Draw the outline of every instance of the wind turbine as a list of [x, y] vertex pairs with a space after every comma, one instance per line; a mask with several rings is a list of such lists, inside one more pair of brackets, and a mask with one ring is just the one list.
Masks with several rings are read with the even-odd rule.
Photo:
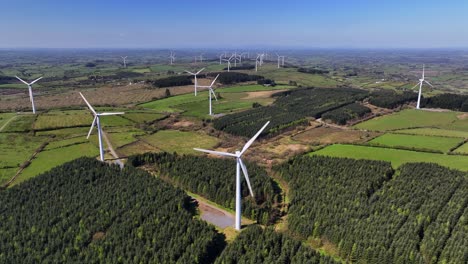
[[200, 72], [204, 70], [206, 68], [203, 68], [198, 71], [199, 72], [193, 73], [191, 72], [186, 70], [185, 72], [186, 72], [194, 76], [194, 92], [196, 97], [197, 95], [197, 76]]
[[124, 68], [126, 68], [126, 60], [127, 56], [123, 57], [121, 55], [121, 57], [123, 60]]
[[86, 99], [80, 91], [80, 94], [83, 99], [93, 114], [94, 115], [94, 119], [86, 139], [89, 139], [89, 137], [96, 123], [96, 126], [97, 124], [99, 144], [100, 156], [101, 161], [104, 161], [104, 151], [102, 137], [102, 129], [100, 121], [100, 116], [120, 115], [125, 113], [123, 112], [115, 112], [101, 113], [97, 113], [94, 109]]
[[194, 150], [211, 154], [227, 157], [231, 157], [236, 158], [236, 206], [235, 227], [236, 231], [241, 229], [241, 178], [240, 171], [241, 169], [246, 180], [251, 196], [254, 197], [254, 194], [252, 190], [251, 185], [246, 166], [244, 164], [241, 158], [242, 156], [253, 143], [256, 139], [263, 131], [268, 125], [271, 122], [269, 121], [246, 143], [241, 151], [236, 151], [235, 153], [231, 153], [215, 151], [196, 148]]
[[228, 72], [230, 72], [231, 62], [230, 62], [233, 57], [233, 55], [228, 59], [223, 59], [223, 61], [226, 61], [228, 66]]
[[170, 53], [169, 59], [170, 57], [170, 64], [173, 65], [173, 63], [175, 60], [175, 54], [172, 50]]
[[199, 86], [197, 87], [204, 88], [208, 88], [209, 90], [209, 115], [212, 115], [212, 94], [215, 98], [217, 102], [217, 98], [213, 89], [212, 88], [212, 87], [219, 76], [219, 74], [218, 74], [209, 86]]
[[257, 73], [258, 69], [258, 66], [261, 66], [262, 58], [262, 54], [258, 54], [255, 61], [255, 70]]
[[32, 109], [34, 114], [36, 113], [35, 108], [33, 95], [32, 88], [32, 84], [36, 83], [38, 81], [44, 77], [41, 77], [35, 80], [30, 83], [28, 83], [17, 76], [15, 76], [16, 78], [28, 86], [29, 92], [30, 100], [32, 104]]
[[278, 58], [277, 68], [280, 68], [280, 61], [282, 61], [281, 66], [284, 66], [284, 57], [286, 56], [281, 56], [276, 53], [276, 54]]
[[420, 101], [422, 93], [422, 89], [423, 83], [427, 83], [429, 86], [433, 87], [433, 85], [429, 83], [429, 82], [425, 80], [425, 65], [423, 65], [422, 77], [423, 78], [419, 79], [418, 85], [417, 83], [414, 87], [411, 88], [413, 89], [417, 87], [419, 84], [419, 90], [417, 104], [416, 109], [420, 109]]

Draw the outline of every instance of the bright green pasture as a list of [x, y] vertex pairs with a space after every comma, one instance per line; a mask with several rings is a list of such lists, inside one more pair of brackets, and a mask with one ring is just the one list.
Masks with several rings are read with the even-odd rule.
[[39, 174], [47, 171], [54, 167], [83, 156], [93, 157], [99, 155], [98, 148], [89, 143], [84, 143], [82, 144], [72, 145], [67, 147], [59, 148], [54, 149], [40, 152], [35, 158], [32, 162], [18, 177], [13, 184], [17, 184], [28, 179], [36, 176]]
[[[118, 115], [113, 115], [115, 116], [104, 116], [100, 117], [100, 121], [103, 127], [111, 127], [126, 126], [130, 126], [134, 124], [135, 123], [130, 120], [122, 117]], [[92, 120], [90, 123], [89, 121], [89, 126], [91, 126], [91, 125]]]
[[38, 147], [44, 142], [49, 139], [45, 137], [36, 137], [28, 134], [20, 133], [0, 133], [0, 168], [7, 167], [18, 167], [31, 156]]
[[295, 88], [295, 86], [284, 85], [268, 86], [259, 85], [255, 84], [256, 85], [241, 85], [229, 87], [219, 88], [221, 89], [216, 89], [216, 92], [229, 93], [245, 92], [266, 91], [278, 90], [289, 89]]
[[356, 125], [355, 127], [359, 129], [364, 129], [374, 131], [384, 131], [402, 129], [426, 127], [437, 127], [444, 128], [450, 126], [454, 122], [458, 120], [457, 116], [458, 112], [433, 112], [421, 110], [408, 109], [393, 114], [374, 118], [368, 121]]
[[464, 138], [468, 138], [468, 132], [444, 129], [432, 128], [418, 128], [414, 129], [410, 129], [398, 130], [393, 133], [395, 133], [420, 135], [435, 136], [452, 137]]
[[0, 113], [0, 128], [1, 128], [12, 118], [16, 116], [16, 114], [14, 113]]
[[27, 114], [29, 115], [18, 115], [15, 119], [8, 123], [6, 127], [1, 131], [3, 132], [23, 132], [30, 131], [32, 128], [36, 115], [32, 115]]
[[158, 112], [170, 112], [168, 113], [176, 112], [180, 112], [184, 111], [180, 109], [177, 106], [188, 103], [201, 101], [205, 100], [208, 101], [208, 94], [205, 90], [204, 92], [199, 92], [196, 96], [192, 93], [185, 94], [157, 100], [142, 104], [138, 106], [146, 108], [152, 109]]
[[468, 156], [440, 154], [434, 153], [420, 152], [396, 149], [384, 148], [365, 146], [351, 145], [335, 144], [314, 152], [312, 152], [308, 155], [318, 155], [338, 157], [344, 157], [358, 159], [381, 160], [391, 162], [392, 166], [396, 168], [405, 163], [418, 162], [423, 162], [436, 163], [448, 167], [465, 171], [468, 171]]
[[4, 184], [5, 183], [9, 180], [16, 174], [19, 169], [20, 168], [8, 168], [6, 169], [0, 169], [0, 184]]
[[457, 153], [468, 154], [468, 143], [466, 143], [464, 144], [458, 148], [453, 151], [453, 152]]
[[[87, 134], [90, 128], [88, 127], [75, 127], [73, 128], [67, 128], [51, 130], [44, 131], [40, 131], [36, 132], [36, 135], [54, 135], [58, 138], [67, 138], [81, 136], [86, 137]], [[89, 127], [91, 124], [90, 122]]]
[[144, 132], [138, 132], [134, 131], [135, 132], [110, 133], [106, 133], [110, 141], [114, 148], [118, 148], [127, 144], [134, 142], [138, 140], [137, 136], [145, 135], [144, 134]]
[[176, 152], [180, 154], [193, 154], [198, 153], [192, 149], [196, 147], [201, 148], [212, 148], [218, 143], [218, 139], [214, 137], [199, 133], [195, 132], [186, 132], [174, 130], [162, 130], [152, 135], [146, 136], [141, 138], [142, 141], [148, 143], [153, 146], [161, 150], [169, 152]]
[[388, 133], [373, 139], [368, 143], [372, 144], [381, 145], [391, 147], [402, 147], [419, 149], [424, 150], [434, 150], [438, 151], [447, 152], [454, 147], [463, 141], [463, 139], [459, 138], [444, 137], [434, 136], [410, 135], [398, 134], [392, 134]]
[[61, 139], [55, 140], [51, 142], [46, 146], [45, 150], [49, 150], [59, 148], [66, 147], [72, 145], [89, 142], [87, 138], [83, 136], [79, 136], [77, 137], [70, 138], [66, 139]]
[[156, 113], [140, 112], [132, 112], [124, 114], [124, 118], [125, 118], [129, 119], [136, 123], [151, 122], [162, 118], [166, 116], [165, 115], [160, 113]]
[[42, 114], [40, 114], [34, 124], [34, 129], [39, 130], [47, 130], [59, 128], [75, 127], [80, 126], [88, 126], [92, 124], [93, 119], [92, 115], [88, 112], [82, 111], [71, 111], [69, 112], [57, 112]]

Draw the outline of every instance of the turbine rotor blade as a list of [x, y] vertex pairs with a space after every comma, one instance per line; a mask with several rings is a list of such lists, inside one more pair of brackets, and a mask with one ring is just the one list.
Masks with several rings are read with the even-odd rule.
[[432, 84], [425, 80], [423, 81], [432, 87], [434, 87]]
[[221, 156], [237, 157], [235, 154], [224, 152], [215, 151], [203, 149], [198, 148], [194, 148], [194, 150], [207, 153]]
[[213, 95], [216, 101], [218, 101], [218, 100], [214, 91], [210, 86], [210, 91]]
[[16, 78], [22, 82], [27, 85], [29, 85], [29, 83], [28, 83], [17, 76], [15, 76]]
[[256, 139], [263, 131], [268, 125], [270, 122], [271, 121], [267, 121], [263, 127], [246, 143], [243, 148], [239, 155], [239, 157], [251, 146]]
[[44, 77], [39, 77], [39, 78], [31, 82], [29, 85], [31, 85], [43, 78]]
[[203, 68], [199, 70], [195, 75], [197, 75], [206, 68]]
[[123, 112], [109, 112], [105, 113], [100, 113], [96, 115], [103, 116], [105, 116], [118, 115], [126, 114]]
[[87, 136], [87, 138], [88, 140], [90, 136], [95, 125], [96, 121], [98, 117], [96, 114], [92, 123], [91, 127]]
[[189, 71], [186, 70], [184, 71], [192, 75], [196, 75], [195, 74]]
[[210, 86], [210, 87], [213, 86], [219, 76], [219, 73], [212, 82]]
[[412, 90], [417, 87], [420, 83], [418, 82], [416, 85], [411, 88], [411, 90]]
[[241, 166], [241, 168], [245, 177], [250, 193], [250, 195], [254, 198], [255, 198], [252, 189], [250, 181], [248, 174], [247, 169], [242, 160], [240, 159], [242, 158], [238, 158], [238, 160]]
[[80, 91], [79, 93], [83, 99], [90, 109], [95, 115], [97, 114], [93, 107], [91, 105], [86, 99]]

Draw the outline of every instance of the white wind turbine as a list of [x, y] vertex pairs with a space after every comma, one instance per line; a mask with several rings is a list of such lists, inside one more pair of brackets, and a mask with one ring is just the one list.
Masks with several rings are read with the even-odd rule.
[[30, 100], [32, 104], [32, 109], [34, 114], [36, 113], [35, 108], [33, 95], [32, 88], [32, 84], [36, 83], [38, 81], [44, 77], [41, 77], [35, 80], [30, 83], [27, 82], [23, 80], [17, 76], [15, 76], [16, 78], [28, 86], [29, 92]]
[[196, 97], [197, 95], [197, 86], [198, 88], [197, 76], [200, 72], [204, 70], [206, 68], [203, 68], [198, 71], [199, 72], [193, 73], [191, 72], [186, 70], [185, 72], [186, 72], [194, 76], [194, 92]]
[[278, 58], [277, 67], [278, 68], [280, 68], [280, 63], [281, 61], [281, 66], [284, 66], [284, 60], [285, 56], [281, 56], [277, 54], [276, 54]]
[[256, 73], [258, 70], [258, 66], [261, 66], [261, 61], [262, 55], [260, 54], [258, 54], [255, 61], [255, 69]]
[[269, 121], [246, 143], [241, 151], [236, 151], [235, 153], [231, 153], [215, 151], [196, 148], [194, 150], [216, 155], [227, 157], [232, 157], [236, 158], [236, 204], [235, 227], [236, 231], [241, 229], [241, 178], [240, 171], [242, 170], [248, 186], [251, 196], [254, 197], [254, 194], [252, 190], [250, 180], [248, 174], [247, 169], [241, 158], [242, 156], [253, 143], [256, 139], [263, 131], [268, 125], [271, 122]]
[[123, 112], [115, 112], [101, 113], [97, 113], [94, 109], [86, 99], [80, 91], [80, 94], [83, 99], [93, 114], [94, 115], [94, 119], [88, 134], [87, 137], [88, 139], [95, 125], [96, 124], [98, 131], [99, 146], [100, 154], [100, 160], [104, 162], [104, 150], [102, 138], [102, 129], [100, 121], [100, 116], [120, 115], [125, 113]]
[[170, 53], [169, 59], [170, 57], [170, 64], [173, 65], [173, 63], [175, 60], [175, 54], [172, 50]]
[[233, 57], [233, 55], [228, 59], [223, 59], [223, 61], [226, 61], [228, 66], [228, 72], [230, 72], [231, 62], [230, 62]]
[[124, 60], [123, 61], [124, 68], [126, 68], [126, 59], [128, 56], [123, 57], [123, 56], [120, 57]]
[[217, 102], [217, 98], [213, 89], [212, 88], [212, 87], [216, 81], [219, 76], [219, 74], [218, 74], [209, 86], [199, 86], [197, 87], [204, 88], [208, 88], [209, 90], [209, 115], [212, 115], [212, 95], [213, 95]]
[[420, 109], [420, 101], [422, 93], [422, 89], [423, 83], [427, 83], [429, 86], [433, 87], [433, 85], [429, 83], [429, 82], [425, 80], [425, 65], [423, 65], [422, 78], [420, 79], [419, 80], [418, 84], [415, 85], [412, 89], [413, 89], [419, 85], [419, 90], [417, 104], [416, 109]]

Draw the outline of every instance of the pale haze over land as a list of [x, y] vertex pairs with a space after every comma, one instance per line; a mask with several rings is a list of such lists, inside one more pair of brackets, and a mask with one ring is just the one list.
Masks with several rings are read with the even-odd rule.
[[328, 1], [186, 1], [179, 0], [173, 1], [65, 1], [49, 0], [43, 1], [17, 0], [15, 1], [2, 1], [2, 15], [0, 19], [0, 29], [2, 33], [0, 48], [224, 48], [247, 47], [296, 48], [468, 48], [468, 36], [466, 32], [468, 6], [468, 1], [406, 1], [402, 0], [390, 1], [371, 1], [367, 0], [353, 1], [336, 0]]

